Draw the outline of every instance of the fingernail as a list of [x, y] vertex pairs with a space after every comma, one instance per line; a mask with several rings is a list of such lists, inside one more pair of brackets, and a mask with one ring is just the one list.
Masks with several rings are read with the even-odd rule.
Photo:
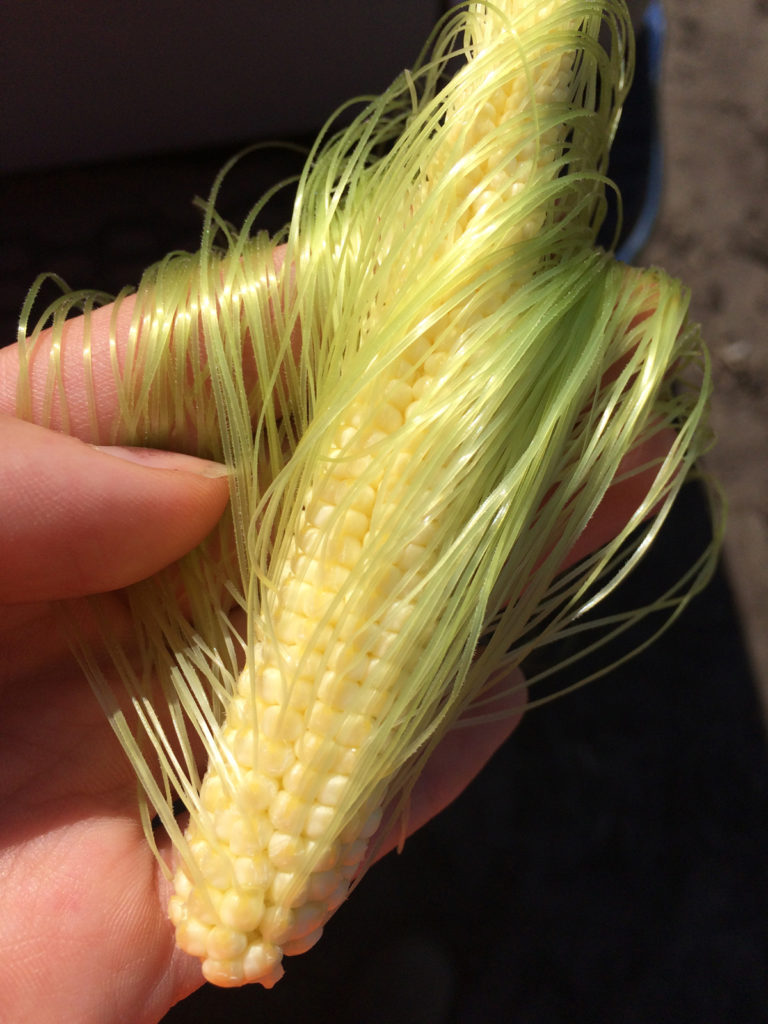
[[95, 450], [114, 457], [149, 468], [189, 472], [203, 477], [218, 478], [227, 476], [229, 472], [227, 466], [217, 462], [196, 457], [186, 454], [155, 449], [129, 446], [111, 446], [91, 445]]

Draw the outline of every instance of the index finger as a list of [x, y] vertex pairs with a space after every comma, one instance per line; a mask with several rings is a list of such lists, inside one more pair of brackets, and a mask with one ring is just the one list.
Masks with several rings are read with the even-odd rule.
[[[59, 335], [50, 327], [41, 331], [32, 350], [25, 357], [18, 343], [0, 350], [0, 413], [15, 415], [23, 414], [24, 418], [89, 442], [102, 441], [114, 425], [118, 410], [118, 387], [114, 360], [127, 342], [135, 304], [135, 295], [126, 295], [118, 302], [105, 305], [89, 313], [64, 320]], [[20, 406], [20, 381], [27, 399], [27, 409]], [[117, 347], [116, 351], [109, 340], [112, 334]]]

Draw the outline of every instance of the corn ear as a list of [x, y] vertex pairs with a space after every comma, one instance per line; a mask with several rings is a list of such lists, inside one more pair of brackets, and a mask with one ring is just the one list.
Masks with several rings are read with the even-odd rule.
[[[441, 736], [462, 716], [493, 714], [489, 685], [533, 650], [564, 636], [627, 574], [659, 527], [683, 479], [707, 444], [708, 364], [697, 330], [687, 320], [688, 293], [661, 271], [630, 271], [594, 245], [606, 206], [608, 150], [632, 70], [632, 36], [626, 9], [618, 0], [509, 1], [470, 5], [444, 20], [417, 66], [340, 128], [331, 122], [306, 160], [290, 225], [272, 241], [251, 230], [258, 208], [239, 233], [221, 221], [210, 198], [201, 253], [174, 256], [148, 271], [139, 287], [129, 348], [116, 371], [122, 404], [113, 439], [178, 447], [226, 460], [232, 479], [231, 511], [217, 534], [167, 574], [128, 590], [139, 658], [106, 636], [130, 709], [86, 648], [81, 653], [93, 686], [134, 764], [144, 792], [145, 821], [157, 814], [179, 853], [170, 912], [181, 947], [202, 960], [205, 977], [219, 985], [276, 982], [283, 957], [309, 948], [367, 863], [383, 810], [400, 807]], [[677, 435], [629, 522], [615, 539], [562, 574], [561, 567], [633, 450], [672, 426]], [[673, 616], [707, 577], [712, 550], [658, 604]], [[599, 623], [602, 643], [638, 617]], [[191, 813], [185, 834], [173, 815], [177, 796]], [[288, 244], [281, 267], [272, 259], [275, 240]], [[702, 378], [691, 387], [682, 381], [693, 367]], [[67, 301], [52, 315], [59, 329]]]

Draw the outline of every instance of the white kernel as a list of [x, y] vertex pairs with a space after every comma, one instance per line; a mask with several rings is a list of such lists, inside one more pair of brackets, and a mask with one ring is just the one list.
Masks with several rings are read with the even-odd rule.
[[366, 839], [370, 838], [377, 830], [381, 822], [383, 811], [382, 807], [377, 807], [369, 814], [360, 831], [359, 836]]
[[333, 822], [335, 814], [334, 809], [325, 805], [313, 804], [303, 826], [303, 831], [304, 835], [311, 839], [316, 839], [322, 837], [329, 829]]
[[348, 787], [349, 781], [349, 776], [336, 773], [328, 777], [318, 791], [317, 796], [317, 802], [328, 806], [337, 807]]

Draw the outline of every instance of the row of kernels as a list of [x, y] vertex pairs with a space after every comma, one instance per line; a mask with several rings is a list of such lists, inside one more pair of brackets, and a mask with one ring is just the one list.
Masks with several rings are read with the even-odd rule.
[[332, 737], [335, 742], [344, 747], [351, 747], [356, 748], [362, 746], [370, 735], [374, 723], [370, 716], [356, 713], [338, 710], [318, 700], [313, 708], [308, 723], [310, 731]]
[[305, 514], [306, 523], [323, 531], [338, 530], [341, 534], [350, 536], [360, 540], [364, 539], [369, 527], [369, 518], [365, 513], [353, 508], [345, 508], [341, 511], [339, 506], [332, 506], [326, 503], [315, 501], [308, 504]]
[[238, 815], [237, 819], [231, 824], [226, 841], [232, 854], [236, 857], [256, 856], [265, 850], [271, 831], [268, 822], [266, 812], [257, 815], [245, 817]]
[[341, 479], [333, 475], [329, 475], [320, 481], [314, 494], [308, 501], [317, 501], [335, 508], [342, 504], [352, 510], [357, 511], [369, 518], [376, 501], [376, 489], [368, 483], [357, 482], [351, 485], [347, 480]]
[[304, 730], [304, 715], [289, 705], [273, 704], [265, 706], [259, 710], [259, 722], [261, 736], [276, 740], [281, 740], [287, 744], [292, 744], [297, 740]]
[[319, 621], [325, 614], [333, 595], [330, 591], [322, 590], [312, 585], [304, 579], [299, 579], [290, 572], [281, 580], [279, 614], [284, 614], [288, 611], [296, 615], [303, 616], [311, 621]]
[[284, 789], [278, 792], [269, 809], [269, 818], [274, 828], [280, 832], [291, 834], [301, 834], [310, 810], [310, 804], [306, 801]]
[[298, 579], [322, 591], [336, 592], [343, 586], [349, 575], [349, 571], [342, 566], [330, 563], [326, 560], [317, 558], [315, 553], [310, 553], [298, 550], [291, 556], [289, 568], [292, 574]]
[[273, 666], [268, 666], [262, 671], [259, 689], [259, 694], [265, 705], [286, 705], [297, 711], [304, 711], [315, 699], [314, 687], [312, 682], [306, 678], [293, 676], [289, 684], [279, 669]]
[[303, 615], [297, 614], [288, 609], [281, 609], [274, 623], [275, 636], [281, 643], [298, 647], [306, 646], [311, 640], [313, 645], [322, 644], [321, 650], [325, 650], [332, 637], [332, 627], [328, 625], [318, 628], [317, 620], [310, 619]]
[[243, 857], [234, 857], [233, 864], [236, 883], [242, 890], [263, 891], [269, 886], [274, 875], [276, 866], [271, 861], [268, 850], [255, 856]]
[[[205, 878], [206, 882], [223, 891], [230, 887], [235, 879], [231, 861], [221, 849], [213, 846], [207, 841], [203, 839], [198, 839], [190, 845], [190, 854], [196, 866]], [[191, 891], [187, 888], [187, 894]]]
[[263, 987], [270, 988], [281, 978], [284, 972], [280, 963], [281, 951], [270, 943], [256, 942], [248, 945], [244, 952], [234, 958], [225, 958], [207, 957], [202, 964], [203, 975], [209, 982], [222, 987], [238, 986], [248, 982], [258, 981]]

